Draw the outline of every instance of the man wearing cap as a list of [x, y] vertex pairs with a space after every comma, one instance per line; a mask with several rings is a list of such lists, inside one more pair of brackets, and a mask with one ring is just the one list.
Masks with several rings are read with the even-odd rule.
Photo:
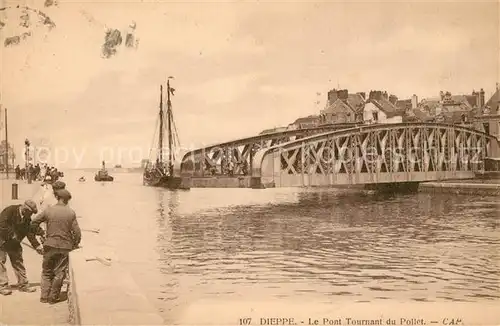
[[44, 210], [50, 206], [54, 205], [57, 203], [57, 199], [55, 197], [55, 193], [56, 191], [61, 189], [65, 189], [66, 185], [64, 182], [60, 181], [56, 181], [53, 183], [51, 188], [50, 185], [44, 185], [46, 188], [39, 201], [40, 208], [40, 212], [44, 211]]
[[36, 290], [29, 287], [23, 259], [21, 241], [26, 237], [39, 254], [43, 254], [43, 248], [37, 240], [36, 235], [40, 230], [35, 226], [31, 225], [31, 216], [37, 213], [37, 207], [35, 202], [31, 200], [27, 200], [23, 204], [11, 205], [5, 208], [0, 214], [0, 295], [8, 295], [13, 292], [8, 288], [8, 278], [5, 264], [8, 256], [18, 281], [17, 288], [23, 292], [33, 292]]
[[56, 303], [60, 301], [60, 293], [69, 263], [69, 252], [79, 247], [81, 239], [81, 231], [79, 227], [75, 212], [67, 205], [71, 198], [71, 194], [65, 189], [60, 189], [54, 192], [59, 203], [49, 207], [33, 219], [32, 223], [32, 227], [36, 228], [43, 222], [47, 223], [46, 239], [43, 245], [44, 253], [42, 267], [41, 294], [40, 301], [44, 303]]

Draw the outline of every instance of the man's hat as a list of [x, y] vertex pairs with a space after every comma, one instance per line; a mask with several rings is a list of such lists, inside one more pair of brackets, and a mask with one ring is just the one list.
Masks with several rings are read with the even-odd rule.
[[24, 207], [28, 209], [34, 214], [36, 214], [38, 211], [36, 203], [32, 200], [26, 200], [24, 203]]
[[72, 198], [71, 193], [65, 189], [60, 189], [55, 192], [55, 194], [56, 198], [61, 199], [68, 201]]
[[66, 185], [64, 182], [60, 181], [55, 181], [52, 185], [52, 187], [54, 190], [65, 189]]

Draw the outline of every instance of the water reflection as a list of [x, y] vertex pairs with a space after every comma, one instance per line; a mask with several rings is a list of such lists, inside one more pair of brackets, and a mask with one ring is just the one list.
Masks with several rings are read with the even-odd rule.
[[470, 209], [464, 207], [464, 201], [473, 202], [478, 198], [419, 195], [389, 196], [364, 196], [327, 191], [300, 192], [295, 202], [276, 203], [262, 206], [240, 206], [220, 209], [198, 214], [185, 215], [173, 214], [171, 218], [171, 238], [159, 240], [158, 247], [170, 247], [170, 258], [175, 267], [172, 272], [179, 276], [181, 292], [175, 289], [180, 301], [191, 301], [197, 298], [239, 298], [244, 293], [246, 297], [269, 298], [322, 297], [322, 301], [343, 299], [369, 302], [380, 299], [395, 299], [425, 301], [451, 300], [456, 301], [468, 301], [499, 298], [499, 263], [498, 204], [488, 200], [481, 206], [481, 214], [474, 214], [477, 204]]
[[[165, 302], [173, 302], [172, 307], [176, 306], [175, 302], [178, 298], [179, 288], [179, 281], [176, 275], [172, 257], [172, 246], [170, 246], [172, 237], [172, 219], [176, 212], [179, 202], [179, 197], [177, 192], [169, 192], [162, 189], [156, 189], [158, 206], [157, 215], [158, 232], [157, 237], [158, 243], [162, 243], [163, 245], [156, 248], [159, 256], [158, 261], [158, 270], [161, 276], [162, 274], [158, 299]], [[160, 311], [163, 312], [165, 308], [160, 306]]]
[[193, 189], [187, 192], [174, 192], [141, 186], [140, 177], [116, 175], [116, 181], [103, 187], [90, 183], [69, 185], [77, 204], [80, 197], [100, 204], [92, 206], [83, 201], [78, 209], [85, 218], [93, 219], [93, 227], [100, 228], [110, 243], [114, 244], [124, 266], [159, 309], [167, 322], [176, 323], [185, 308], [201, 300], [217, 301], [268, 300], [323, 302], [396, 300], [403, 301], [479, 301], [499, 299], [500, 261], [499, 203], [497, 198], [438, 194], [390, 195], [377, 196], [348, 191], [321, 189], [305, 190], [295, 189]]

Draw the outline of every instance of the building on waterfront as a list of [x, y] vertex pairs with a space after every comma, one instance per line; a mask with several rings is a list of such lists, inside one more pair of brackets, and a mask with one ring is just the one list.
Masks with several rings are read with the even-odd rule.
[[320, 123], [320, 117], [317, 115], [309, 115], [311, 116], [303, 117], [299, 118], [285, 128], [288, 130], [291, 130], [304, 129], [317, 127]]
[[485, 106], [489, 112], [486, 113], [491, 114], [500, 114], [500, 84], [497, 83], [496, 90], [495, 92], [490, 99], [486, 102]]
[[[394, 105], [399, 109], [404, 111], [414, 109], [412, 99], [408, 99], [402, 100], [398, 99]], [[417, 96], [415, 95], [414, 95], [415, 97]], [[416, 109], [416, 106], [415, 107]]]
[[474, 128], [492, 135], [496, 137], [500, 140], [500, 114], [499, 110], [500, 98], [500, 88], [498, 83], [495, 93], [492, 96], [484, 105], [481, 111], [476, 114], [473, 120], [472, 124]]
[[484, 106], [484, 90], [482, 89], [478, 92], [474, 91], [469, 95], [453, 95], [449, 92], [441, 91], [439, 97], [423, 99], [419, 104], [417, 110], [414, 111], [416, 115], [433, 117], [435, 122], [455, 124], [470, 124], [477, 113], [481, 111]]
[[500, 114], [486, 114], [478, 116], [475, 116], [471, 126], [478, 130], [489, 134], [495, 137], [500, 140]]
[[321, 123], [335, 124], [338, 123], [348, 123], [363, 122], [363, 112], [365, 101], [365, 93], [361, 92], [350, 95], [347, 89], [339, 90], [333, 89], [328, 92], [328, 101], [325, 109], [320, 112], [320, 117]]
[[377, 123], [403, 123], [403, 117], [407, 115], [411, 115], [411, 110], [407, 107], [402, 108], [395, 106], [398, 100], [396, 96], [392, 95], [389, 96], [386, 91], [370, 91], [368, 99], [364, 104], [363, 113], [363, 121], [368, 124]]

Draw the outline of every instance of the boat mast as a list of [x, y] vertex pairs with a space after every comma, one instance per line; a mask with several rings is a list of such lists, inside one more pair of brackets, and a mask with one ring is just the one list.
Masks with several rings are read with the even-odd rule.
[[159, 114], [160, 124], [158, 149], [159, 151], [157, 158], [160, 164], [162, 163], [163, 145], [163, 118], [163, 85], [160, 85], [160, 109]]
[[171, 125], [172, 119], [171, 98], [170, 100], [171, 90], [169, 80], [167, 80], [167, 112], [168, 122], [167, 120], [168, 126], [168, 132], [169, 152], [169, 162], [168, 166], [170, 175], [171, 173], [172, 166], [173, 164], [172, 160], [173, 155], [172, 148], [173, 139], [172, 134], [172, 127]]

